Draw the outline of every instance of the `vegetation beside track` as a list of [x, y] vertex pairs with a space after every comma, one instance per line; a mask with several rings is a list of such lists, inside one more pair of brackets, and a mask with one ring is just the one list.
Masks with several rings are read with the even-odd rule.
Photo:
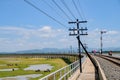
[[[0, 77], [5, 77], [16, 76], [20, 75], [18, 76], [22, 75], [37, 74], [42, 74], [42, 76], [36, 78], [32, 78], [29, 80], [36, 80], [48, 74], [50, 74], [50, 73], [55, 71], [69, 64], [69, 63], [66, 62], [70, 62], [70, 63], [74, 61], [73, 59], [75, 58], [67, 59], [55, 58], [49, 59], [51, 58], [31, 58], [27, 57], [19, 58], [3, 58], [3, 56], [0, 60], [0, 66], [1, 64], [0, 69], [7, 69], [14, 68], [18, 68], [18, 70], [10, 71], [0, 71]], [[35, 65], [38, 64], [49, 64], [54, 67], [52, 69], [50, 72], [39, 71], [41, 72], [36, 72], [33, 70], [29, 70], [25, 71], [24, 68], [29, 67], [29, 65]], [[10, 66], [7, 65], [9, 64]], [[11, 65], [12, 63], [12, 67]]]

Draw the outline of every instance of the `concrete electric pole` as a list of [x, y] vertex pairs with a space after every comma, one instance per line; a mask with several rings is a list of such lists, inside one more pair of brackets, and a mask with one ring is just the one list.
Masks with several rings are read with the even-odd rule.
[[100, 38], [100, 43], [101, 51], [100, 49], [102, 55], [103, 51], [102, 49], [103, 47], [102, 37], [103, 33], [106, 33], [106, 31], [100, 31], [100, 35], [101, 33]]
[[[86, 23], [88, 21], [79, 21], [78, 19], [74, 22], [67, 22], [70, 24], [77, 24], [77, 28], [76, 28], [71, 29], [70, 27], [69, 31], [73, 31], [73, 33], [69, 32], [71, 33], [68, 35], [72, 36], [76, 36], [76, 37], [78, 40], [78, 46], [79, 58], [80, 68], [80, 72], [82, 72], [82, 67], [81, 58], [81, 54], [80, 41], [80, 35], [87, 35], [87, 31], [85, 34], [82, 32], [87, 30], [87, 26], [86, 28], [81, 27], [81, 29], [79, 28], [79, 24], [82, 23]], [[80, 32], [81, 30], [81, 34]], [[77, 32], [77, 33], [76, 34], [76, 32]]]

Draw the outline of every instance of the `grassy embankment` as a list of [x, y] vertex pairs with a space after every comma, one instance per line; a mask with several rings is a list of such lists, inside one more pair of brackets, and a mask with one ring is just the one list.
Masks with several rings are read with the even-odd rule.
[[[0, 71], [0, 77], [4, 77], [15, 76], [21, 75], [36, 74], [41, 74], [43, 75], [37, 78], [31, 79], [32, 80], [37, 80], [37, 79], [42, 77], [52, 72], [63, 67], [67, 65], [67, 63], [69, 63], [71, 62], [67, 59], [62, 59], [58, 58], [54, 59], [40, 58], [2, 58], [4, 59], [0, 59], [0, 65], [4, 65], [2, 66], [0, 66], [0, 69], [4, 69], [15, 68], [19, 68], [19, 70], [11, 71]], [[49, 65], [54, 66], [51, 71], [51, 72], [43, 72], [45, 71], [36, 72], [32, 70], [24, 71], [24, 68], [28, 67], [30, 65], [35, 65], [36, 64], [51, 64]], [[8, 66], [7, 64], [12, 64], [12, 66]], [[17, 67], [16, 65], [17, 63]]]

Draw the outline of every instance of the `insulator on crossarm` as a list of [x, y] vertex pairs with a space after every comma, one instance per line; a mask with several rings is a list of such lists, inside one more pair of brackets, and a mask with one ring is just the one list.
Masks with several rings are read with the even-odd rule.
[[71, 30], [71, 28], [68, 29]]

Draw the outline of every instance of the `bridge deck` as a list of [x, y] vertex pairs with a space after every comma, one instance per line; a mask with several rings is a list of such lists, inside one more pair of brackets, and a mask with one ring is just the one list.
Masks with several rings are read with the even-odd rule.
[[[83, 70], [81, 74], [79, 70], [79, 69], [74, 73], [76, 74], [73, 74], [71, 78], [68, 79], [70, 80], [95, 80], [96, 78], [95, 68], [94, 67], [92, 63], [88, 57], [87, 57], [83, 63], [82, 66], [82, 70]], [[76, 78], [77, 78], [78, 79], [76, 79]]]
[[77, 80], [95, 80], [96, 75], [95, 74], [95, 69], [92, 63], [89, 58], [86, 58], [85, 63], [83, 66], [83, 71], [84, 72], [80, 73], [80, 75]]

